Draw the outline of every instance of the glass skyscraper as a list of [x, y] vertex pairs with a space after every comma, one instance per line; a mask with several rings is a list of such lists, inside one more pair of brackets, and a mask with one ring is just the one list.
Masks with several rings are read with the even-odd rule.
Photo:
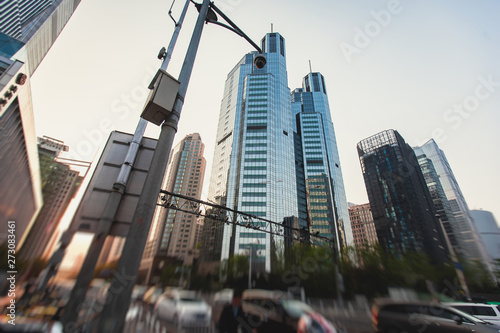
[[1, 10], [0, 31], [10, 36], [20, 40], [25, 37], [40, 18], [41, 14], [49, 7], [53, 4], [53, 0], [16, 0], [4, 2], [0, 5]]
[[[257, 52], [246, 54], [228, 75], [225, 85], [218, 125], [209, 193], [209, 199], [233, 209], [241, 211], [276, 222], [281, 222], [287, 217], [298, 215], [295, 169], [293, 123], [286, 67], [285, 39], [278, 33], [269, 33], [262, 40], [263, 53], [267, 60], [265, 67], [259, 70], [252, 64]], [[234, 254], [247, 255], [251, 248], [258, 250], [252, 260], [262, 265], [266, 271], [271, 271], [271, 253], [276, 253], [282, 250], [282, 236], [230, 224], [224, 224], [221, 260], [227, 259]], [[247, 222], [237, 216], [228, 216], [233, 221]], [[265, 223], [255, 222], [254, 225], [265, 227]]]
[[[467, 260], [471, 261], [478, 260], [484, 263], [491, 268], [488, 255], [485, 249], [480, 236], [477, 231], [466, 201], [445, 155], [432, 138], [420, 147], [413, 148], [417, 156], [424, 156], [431, 161], [435, 169], [443, 190], [441, 195], [443, 204], [446, 208], [447, 214], [438, 213], [444, 217], [443, 223], [447, 228], [447, 234], [453, 233], [450, 238], [451, 242], [455, 241], [457, 252]], [[446, 221], [449, 217], [450, 221]]]
[[[259, 70], [253, 63], [258, 53], [254, 52], [244, 56], [227, 76], [220, 112], [209, 191], [209, 199], [221, 205], [275, 222], [292, 225], [334, 239], [338, 248], [353, 242], [334, 130], [323, 76], [319, 73], [310, 73], [303, 79], [303, 88], [291, 92], [288, 87], [285, 40], [279, 33], [268, 33], [262, 40], [262, 49], [267, 61], [266, 66]], [[288, 235], [283, 231], [262, 229], [276, 227], [255, 220], [253, 225], [260, 227], [262, 231], [244, 227], [248, 221], [239, 216], [226, 216], [232, 221], [243, 225], [223, 224], [213, 225], [211, 231], [215, 235], [222, 235], [221, 261], [233, 255], [248, 255], [251, 250], [256, 250], [251, 262], [259, 262], [266, 271], [271, 271], [273, 255], [282, 256], [284, 244], [283, 235]]]
[[443, 263], [447, 261], [447, 253], [443, 231], [436, 216], [433, 201], [414, 152], [397, 131], [386, 130], [361, 141], [357, 146], [358, 153], [379, 243], [386, 252], [402, 255], [412, 252], [424, 252], [436, 263]]
[[26, 45], [25, 50], [25, 54], [18, 54], [17, 59], [21, 60], [27, 64], [29, 75], [32, 75], [57, 38], [79, 4], [81, 0], [10, 0], [0, 2], [0, 33], [9, 36]]
[[[296, 144], [296, 152], [300, 148], [301, 152], [296, 154], [297, 162], [297, 181], [299, 192], [299, 218], [304, 219], [304, 210], [307, 214], [307, 221], [301, 223], [309, 226], [309, 231], [314, 234], [334, 239], [338, 251], [346, 245], [354, 245], [338, 152], [335, 134], [329, 106], [324, 77], [319, 73], [310, 73], [303, 78], [302, 88], [295, 89], [292, 95], [292, 109], [294, 116], [294, 130], [297, 134], [297, 138], [300, 142]], [[305, 189], [305, 196], [300, 191]]]

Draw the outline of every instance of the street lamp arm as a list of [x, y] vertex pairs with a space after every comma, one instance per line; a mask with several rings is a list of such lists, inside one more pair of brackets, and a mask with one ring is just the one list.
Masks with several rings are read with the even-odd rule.
[[207, 20], [207, 23], [210, 23], [218, 25], [223, 27], [235, 33], [241, 37], [245, 37], [241, 34], [241, 31], [239, 31], [230, 26], [220, 22], [212, 20]]
[[[254, 47], [258, 52], [258, 53], [262, 53], [262, 49], [249, 38], [242, 30], [223, 13], [212, 1], [209, 6], [209, 11], [206, 18], [206, 22], [215, 24], [223, 27], [233, 32], [242, 37]], [[216, 13], [220, 15], [229, 25], [222, 23], [218, 22]], [[195, 6], [199, 12], [201, 5], [192, 0], [190, 0]]]
[[170, 8], [168, 12], [169, 17], [173, 20], [176, 27], [178, 26], [178, 22], [176, 21], [172, 15], [172, 9], [174, 5], [175, 1], [175, 0], [172, 3]]
[[[226, 16], [219, 8], [215, 6], [214, 2], [210, 2], [210, 8], [212, 9], [224, 19], [233, 29], [230, 29], [246, 40], [260, 53], [262, 53], [262, 49], [249, 38], [243, 31]], [[214, 23], [216, 22], [210, 21], [210, 23]]]

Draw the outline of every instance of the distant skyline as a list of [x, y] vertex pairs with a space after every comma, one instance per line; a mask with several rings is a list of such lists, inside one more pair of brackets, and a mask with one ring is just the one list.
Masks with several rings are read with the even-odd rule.
[[[357, 142], [383, 130], [396, 129], [411, 146], [421, 145], [433, 137], [445, 153], [470, 208], [492, 211], [496, 219], [500, 219], [499, 197], [500, 179], [497, 168], [500, 163], [497, 144], [500, 140], [500, 61], [500, 3], [490, 0], [480, 2], [449, 0], [439, 2], [402, 0], [318, 1], [307, 2], [301, 1], [222, 0], [214, 2], [256, 43], [272, 28], [287, 40], [288, 83], [291, 90], [300, 87], [302, 79], [309, 71], [309, 60], [313, 71], [321, 72], [325, 78], [343, 173], [347, 200], [360, 205], [368, 201], [356, 149]], [[161, 46], [167, 46], [174, 28], [172, 20], [167, 15], [171, 2], [148, 0], [142, 2], [83, 0], [38, 69], [31, 80], [37, 136], [45, 135], [64, 141], [70, 148], [70, 157], [92, 161], [112, 130], [133, 133], [148, 91], [147, 86], [161, 63], [156, 57]], [[245, 40], [223, 28], [213, 25], [205, 25], [203, 34], [174, 145], [187, 134], [199, 132], [206, 147], [207, 170], [211, 168], [219, 108], [227, 73], [242, 56], [253, 49]], [[177, 78], [198, 11], [191, 4], [168, 71]], [[157, 139], [160, 128], [149, 123], [146, 135]], [[178, 17], [184, 2], [176, 1], [172, 14]], [[202, 199], [207, 197], [209, 180], [206, 176]]]

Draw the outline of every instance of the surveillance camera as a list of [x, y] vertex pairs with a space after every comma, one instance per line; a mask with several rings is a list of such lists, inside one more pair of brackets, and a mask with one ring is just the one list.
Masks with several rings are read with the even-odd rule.
[[162, 47], [158, 54], [158, 56], [157, 56], [159, 60], [161, 60], [166, 57], [166, 48], [164, 47]]
[[254, 65], [255, 65], [257, 69], [261, 69], [265, 67], [267, 60], [266, 62], [266, 57], [262, 55], [257, 55], [254, 59]]

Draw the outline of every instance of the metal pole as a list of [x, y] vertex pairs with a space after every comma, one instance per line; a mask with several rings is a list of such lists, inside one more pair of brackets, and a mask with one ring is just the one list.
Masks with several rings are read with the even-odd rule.
[[173, 110], [164, 121], [150, 167], [141, 194], [116, 271], [109, 290], [107, 303], [101, 313], [97, 332], [121, 333], [123, 331], [124, 321], [129, 306], [132, 289], [135, 283], [155, 208], [173, 142], [194, 63], [209, 5], [210, 0], [204, 0], [193, 33], [179, 77], [180, 86]]
[[250, 245], [249, 250], [250, 248], [250, 252], [249, 269], [248, 285], [248, 289], [252, 289], [251, 279], [252, 273], [252, 248]]
[[[142, 118], [140, 118], [123, 164], [121, 166], [119, 174], [116, 181], [113, 185], [113, 189], [107, 202], [102, 216], [99, 222], [97, 231], [90, 246], [83, 264], [72, 291], [61, 320], [65, 327], [65, 331], [71, 332], [76, 325], [79, 312], [82, 308], [87, 290], [93, 278], [94, 270], [103, 247], [105, 239], [108, 236], [125, 191], [143, 136], [147, 126], [148, 122]], [[170, 60], [185, 16], [189, 5], [190, 1], [186, 0], [183, 10], [172, 36], [165, 56], [160, 69], [166, 70]]]

